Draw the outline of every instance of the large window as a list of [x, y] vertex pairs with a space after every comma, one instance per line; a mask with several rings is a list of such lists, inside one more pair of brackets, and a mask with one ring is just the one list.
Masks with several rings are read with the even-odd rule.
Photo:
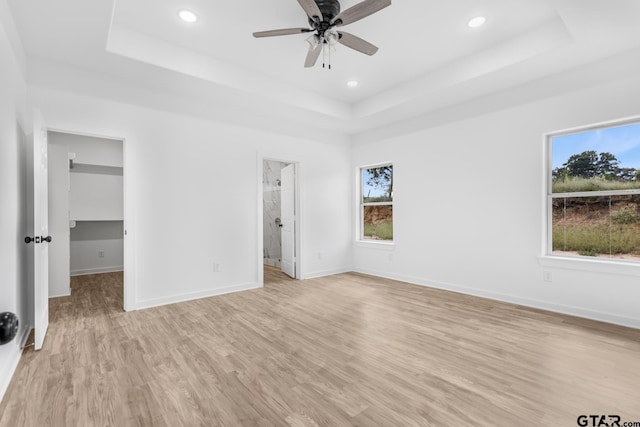
[[549, 136], [550, 161], [547, 198], [548, 206], [548, 253], [581, 258], [593, 257], [635, 261], [640, 262], [640, 122], [636, 121], [603, 127], [597, 127], [569, 133], [561, 133]]
[[361, 168], [360, 221], [360, 238], [363, 240], [374, 241], [393, 241], [393, 166], [390, 164], [381, 165]]

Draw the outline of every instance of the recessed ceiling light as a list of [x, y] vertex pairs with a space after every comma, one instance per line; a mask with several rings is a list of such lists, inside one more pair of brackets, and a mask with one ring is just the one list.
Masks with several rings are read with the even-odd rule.
[[467, 25], [471, 28], [476, 28], [481, 26], [486, 22], [486, 18], [482, 16], [478, 16], [476, 17], [475, 17], [470, 20], [469, 21]]
[[197, 21], [198, 19], [197, 15], [193, 12], [188, 10], [181, 10], [178, 12], [178, 16], [184, 21], [189, 23], [193, 23]]
[[347, 83], [346, 83], [348, 87], [353, 88], [357, 87], [359, 85], [359, 81], [355, 80], [349, 80], [351, 81], [347, 81]]

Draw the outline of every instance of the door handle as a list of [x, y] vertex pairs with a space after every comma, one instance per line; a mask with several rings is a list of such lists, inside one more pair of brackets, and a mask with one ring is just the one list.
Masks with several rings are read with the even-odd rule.
[[52, 237], [50, 236], [45, 237], [43, 236], [38, 236], [34, 237], [26, 236], [24, 240], [26, 244], [33, 242], [37, 244], [46, 242], [48, 243], [52, 241]]

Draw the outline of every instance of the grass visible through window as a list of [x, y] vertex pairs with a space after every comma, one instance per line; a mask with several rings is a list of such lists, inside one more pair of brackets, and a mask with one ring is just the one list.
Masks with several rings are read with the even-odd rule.
[[553, 245], [553, 251], [575, 252], [583, 256], [595, 256], [610, 255], [620, 258], [627, 258], [640, 259], [640, 195], [633, 196], [619, 196], [583, 198], [571, 198], [555, 199], [553, 207], [553, 227], [552, 231]]
[[550, 220], [553, 253], [564, 252], [582, 256], [605, 256], [613, 258], [640, 260], [640, 123], [633, 122], [588, 129], [573, 133], [562, 134], [551, 137], [551, 163], [550, 168], [551, 188], [548, 197], [552, 213]]

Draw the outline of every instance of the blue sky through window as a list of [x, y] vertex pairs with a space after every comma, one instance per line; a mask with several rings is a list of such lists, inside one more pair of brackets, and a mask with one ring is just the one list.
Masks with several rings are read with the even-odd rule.
[[362, 171], [363, 177], [362, 175], [363, 191], [363, 197], [368, 198], [374, 198], [385, 197], [387, 196], [388, 186], [386, 185], [374, 186], [376, 185], [369, 185], [368, 182], [372, 179], [371, 169], [364, 168]]
[[552, 137], [552, 169], [560, 167], [573, 155], [592, 150], [599, 153], [608, 152], [612, 154], [618, 159], [620, 167], [640, 169], [640, 123], [601, 129], [567, 135]]

